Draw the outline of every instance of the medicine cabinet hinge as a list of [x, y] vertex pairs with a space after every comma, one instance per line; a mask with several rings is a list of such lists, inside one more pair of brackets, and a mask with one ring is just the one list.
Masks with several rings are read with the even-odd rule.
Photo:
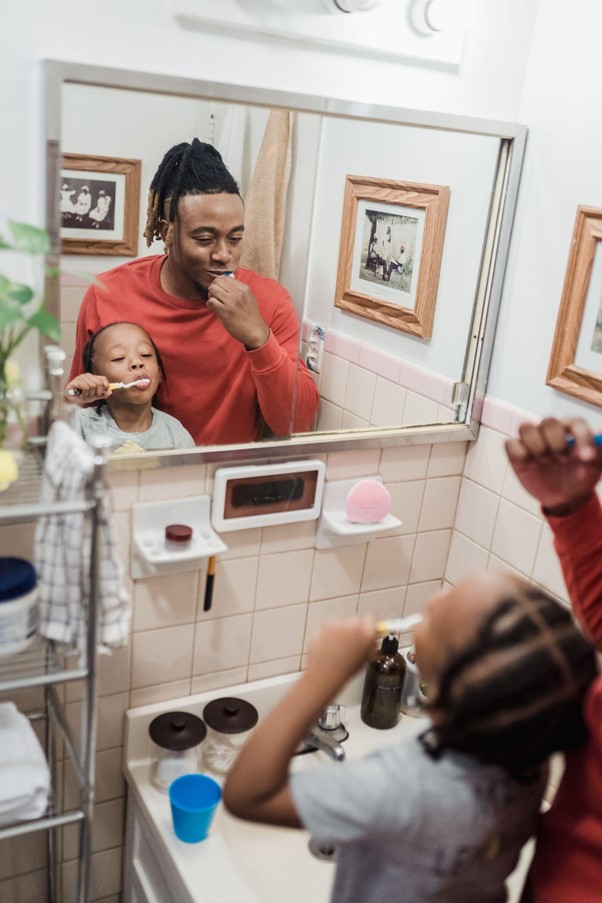
[[452, 404], [457, 408], [457, 419], [462, 420], [465, 416], [469, 394], [469, 384], [466, 382], [456, 382], [453, 386]]

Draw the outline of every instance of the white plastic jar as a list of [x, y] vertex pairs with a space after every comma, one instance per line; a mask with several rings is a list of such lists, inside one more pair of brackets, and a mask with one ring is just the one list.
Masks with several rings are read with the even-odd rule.
[[0, 657], [8, 657], [16, 654], [27, 648], [33, 640], [37, 632], [39, 616], [37, 583], [35, 569], [29, 561], [14, 557], [0, 557]]

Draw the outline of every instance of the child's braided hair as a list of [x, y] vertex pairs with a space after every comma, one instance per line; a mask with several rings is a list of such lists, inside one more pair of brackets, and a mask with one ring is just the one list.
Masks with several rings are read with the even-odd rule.
[[441, 677], [437, 696], [428, 703], [438, 714], [436, 726], [424, 736], [424, 745], [434, 756], [448, 748], [471, 754], [482, 761], [502, 765], [515, 775], [524, 774], [556, 751], [567, 751], [584, 743], [588, 732], [581, 712], [586, 692], [598, 673], [596, 650], [575, 624], [569, 609], [538, 588], [527, 585], [501, 600], [481, 625], [472, 643], [448, 662]]

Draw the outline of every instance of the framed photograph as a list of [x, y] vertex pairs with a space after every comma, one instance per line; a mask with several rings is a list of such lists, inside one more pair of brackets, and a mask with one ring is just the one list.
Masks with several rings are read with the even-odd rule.
[[63, 253], [97, 255], [138, 256], [138, 249], [141, 161], [131, 159], [63, 154], [60, 174], [59, 197], [61, 249]]
[[335, 301], [337, 307], [426, 339], [431, 338], [450, 193], [449, 187], [347, 175], [346, 180]]
[[580, 206], [577, 212], [547, 377], [547, 385], [591, 403], [602, 406], [602, 209]]

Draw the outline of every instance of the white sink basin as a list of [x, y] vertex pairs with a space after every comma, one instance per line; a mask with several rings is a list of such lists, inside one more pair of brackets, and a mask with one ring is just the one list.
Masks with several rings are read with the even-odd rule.
[[[173, 831], [167, 794], [156, 790], [149, 782], [151, 748], [148, 727], [153, 718], [164, 711], [185, 710], [201, 716], [205, 703], [219, 696], [235, 696], [253, 703], [262, 717], [272, 708], [298, 675], [294, 674], [237, 686], [131, 710], [127, 713], [124, 770], [129, 785], [130, 821], [125, 901], [159, 900], [164, 903], [213, 903], [217, 899], [242, 903], [328, 903], [335, 867], [334, 862], [317, 860], [308, 850], [309, 834], [304, 831], [253, 824], [234, 818], [220, 805], [208, 838], [199, 844], [186, 844], [177, 839]], [[376, 747], [396, 743], [404, 733], [415, 729], [416, 719], [403, 715], [395, 728], [383, 731], [368, 728], [360, 719], [359, 708], [362, 680], [361, 675], [335, 700], [347, 706], [344, 721], [350, 736], [343, 744], [348, 759], [360, 757]], [[329, 762], [333, 768], [340, 767], [321, 752], [294, 757], [293, 769], [314, 767], [317, 762]], [[512, 881], [511, 903], [518, 900], [522, 878], [529, 856], [528, 850]]]

